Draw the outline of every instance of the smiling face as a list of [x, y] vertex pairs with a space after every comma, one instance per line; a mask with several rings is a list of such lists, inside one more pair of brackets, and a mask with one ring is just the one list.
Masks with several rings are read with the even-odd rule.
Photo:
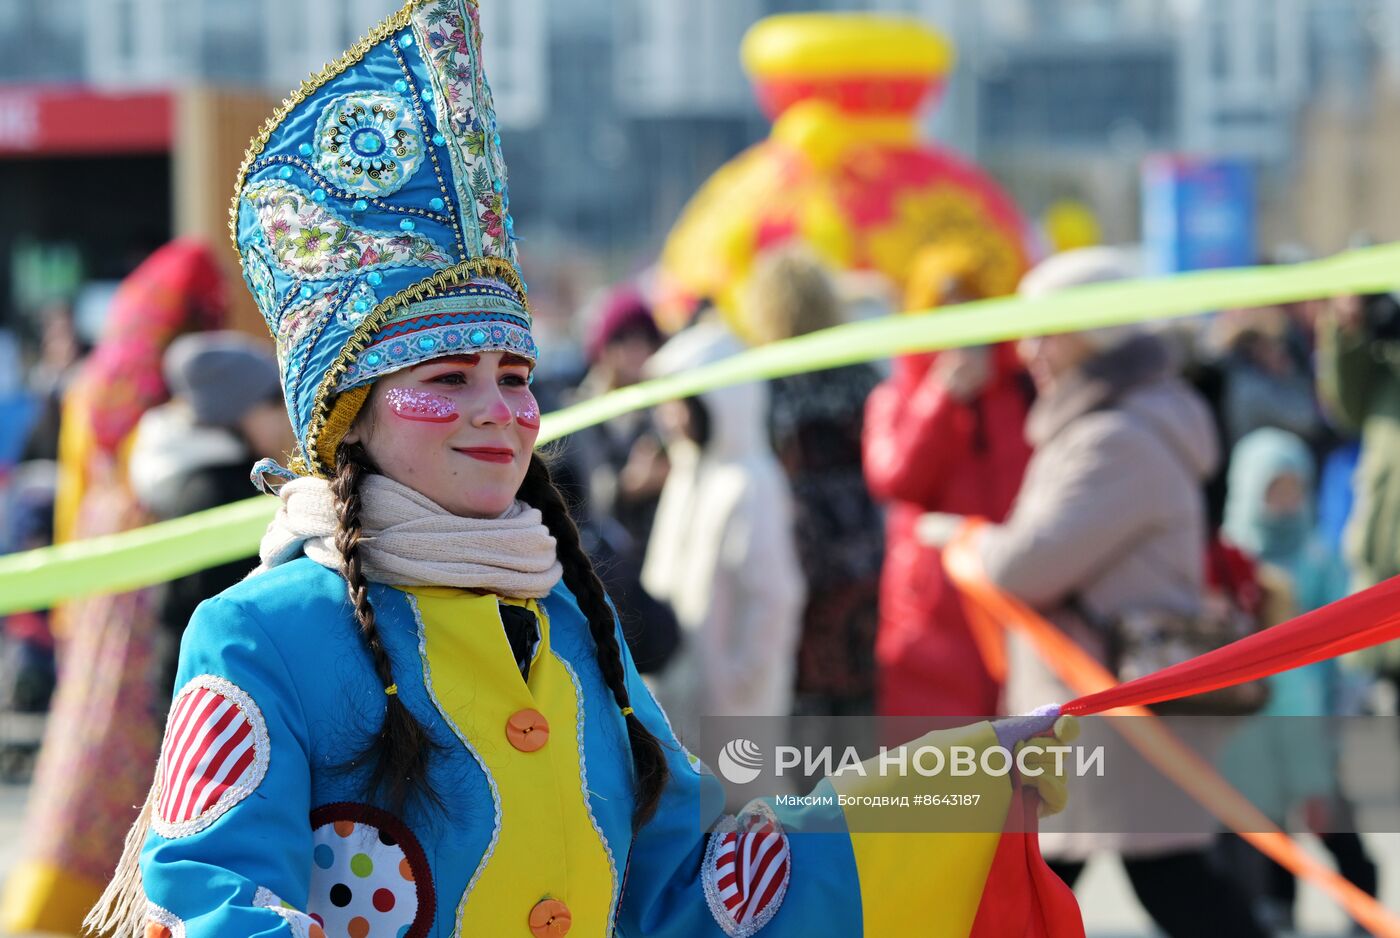
[[500, 516], [511, 506], [524, 478], [540, 427], [539, 407], [529, 387], [530, 363], [525, 359], [499, 352], [443, 357], [389, 375], [376, 382], [360, 416], [344, 441], [361, 444], [382, 474], [421, 493], [454, 514], [465, 517], [487, 518]]

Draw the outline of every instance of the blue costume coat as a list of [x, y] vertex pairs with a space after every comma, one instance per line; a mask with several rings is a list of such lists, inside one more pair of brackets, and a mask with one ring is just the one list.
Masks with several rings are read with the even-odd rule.
[[[623, 719], [600, 672], [587, 622], [562, 584], [537, 605], [543, 633], [526, 681], [515, 668], [492, 598], [458, 591], [403, 591], [378, 584], [370, 589], [380, 632], [393, 663], [398, 695], [436, 743], [428, 778], [444, 802], [440, 811], [414, 798], [398, 813], [365, 802], [366, 767], [351, 764], [382, 720], [384, 691], [357, 630], [340, 575], [303, 558], [247, 580], [199, 607], [183, 644], [177, 693], [158, 770], [153, 823], [141, 860], [152, 925], [175, 936], [332, 935], [371, 936], [526, 935], [771, 936], [856, 935], [868, 933], [862, 905], [879, 893], [897, 902], [900, 882], [861, 875], [861, 866], [881, 867], [880, 853], [841, 831], [835, 808], [778, 809], [757, 801], [737, 817], [722, 816], [723, 794], [716, 779], [679, 743], [627, 656], [627, 678], [637, 715], [665, 746], [671, 777], [655, 817], [634, 834], [632, 763]], [[973, 909], [991, 856], [984, 834], [973, 849], [945, 842], [939, 859], [972, 863]], [[551, 724], [546, 741], [515, 745], [515, 705], [532, 702]], [[837, 819], [836, 832], [789, 834], [813, 810]], [[487, 640], [486, 650], [434, 644], [457, 628], [470, 641]], [[961, 731], [975, 746], [991, 743], [984, 724]], [[918, 863], [903, 862], [909, 887], [925, 882]], [[904, 861], [933, 850], [904, 838]], [[474, 722], [476, 715], [509, 712], [511, 720]], [[1001, 779], [980, 781], [994, 793], [1010, 786]]]

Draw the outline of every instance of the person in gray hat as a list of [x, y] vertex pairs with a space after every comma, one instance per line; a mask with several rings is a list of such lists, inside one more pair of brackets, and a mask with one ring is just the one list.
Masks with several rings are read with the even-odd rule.
[[[141, 503], [160, 520], [167, 520], [255, 496], [249, 477], [250, 468], [261, 458], [284, 458], [294, 445], [283, 404], [277, 360], [264, 343], [239, 332], [204, 332], [180, 337], [166, 352], [162, 369], [173, 399], [145, 413], [138, 427], [130, 462], [132, 487]], [[175, 580], [158, 588], [159, 617], [170, 640], [162, 647], [160, 685], [163, 692], [173, 687], [179, 639], [197, 604], [242, 580], [257, 562], [252, 556]]]
[[181, 337], [172, 344], [164, 357], [163, 370], [175, 407], [184, 412], [180, 416], [190, 418], [196, 428], [228, 432], [240, 438], [260, 458], [265, 455], [281, 457], [295, 442], [279, 425], [286, 422], [277, 361], [264, 343], [241, 332], [202, 332]]

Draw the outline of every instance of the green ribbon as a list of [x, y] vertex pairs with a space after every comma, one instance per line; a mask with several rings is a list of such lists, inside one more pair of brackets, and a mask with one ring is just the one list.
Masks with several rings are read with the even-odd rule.
[[[1385, 292], [1400, 284], [1400, 242], [1351, 251], [1331, 258], [1294, 265], [1188, 273], [1166, 278], [1090, 285], [1034, 300], [1012, 297], [980, 301], [933, 313], [895, 316], [851, 324], [751, 350], [686, 373], [629, 387], [545, 416], [539, 440], [545, 444], [630, 412], [722, 387], [889, 358], [896, 355], [994, 343], [1019, 338], [1185, 317], [1211, 310], [1254, 307], [1340, 295]], [[140, 529], [0, 558], [0, 614], [50, 607], [64, 600], [149, 586], [254, 554], [277, 502], [260, 497]]]
[[133, 530], [0, 557], [0, 614], [48, 608], [64, 600], [130, 590], [172, 580], [208, 568], [254, 555], [277, 505], [273, 499], [263, 496]]

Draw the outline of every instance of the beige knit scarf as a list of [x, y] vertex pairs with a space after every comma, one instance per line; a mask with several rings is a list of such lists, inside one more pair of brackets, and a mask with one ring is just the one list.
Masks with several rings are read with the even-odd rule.
[[[512, 598], [546, 597], [563, 576], [554, 541], [538, 510], [518, 500], [499, 518], [479, 519], [455, 516], [415, 490], [377, 473], [364, 476], [360, 489], [362, 534], [359, 551], [364, 572], [369, 581], [399, 586], [445, 586], [480, 590]], [[281, 504], [260, 545], [261, 564], [254, 575], [304, 555], [322, 566], [339, 571], [343, 561], [334, 541], [338, 522], [329, 481], [302, 477], [280, 487]]]

